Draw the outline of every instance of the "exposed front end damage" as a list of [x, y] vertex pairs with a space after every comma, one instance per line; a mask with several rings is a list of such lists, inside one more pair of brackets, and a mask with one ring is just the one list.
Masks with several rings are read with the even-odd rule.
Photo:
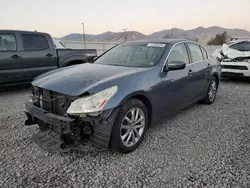
[[231, 47], [225, 44], [224, 44], [220, 50], [216, 50], [214, 54], [214, 57], [218, 59], [221, 63], [221, 72], [222, 72], [221, 76], [224, 77], [250, 77], [250, 51], [240, 51], [235, 49], [229, 48]]
[[66, 112], [69, 105], [73, 98], [67, 96], [43, 89], [36, 89], [33, 93], [32, 100], [25, 103], [26, 107], [26, 111], [27, 119], [25, 124], [28, 125], [38, 124], [40, 129], [38, 133], [32, 137], [33, 139], [41, 148], [51, 152], [62, 151], [74, 150], [89, 151], [104, 150], [109, 148], [109, 142], [113, 124], [117, 113], [118, 112], [118, 108], [107, 110], [104, 111], [97, 116], [90, 116], [86, 114], [81, 117], [77, 116], [69, 116]]

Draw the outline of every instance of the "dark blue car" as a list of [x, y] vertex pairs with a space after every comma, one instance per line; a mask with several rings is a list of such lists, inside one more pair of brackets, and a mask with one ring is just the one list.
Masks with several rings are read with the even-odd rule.
[[198, 101], [202, 101], [206, 104], [212, 104], [215, 100], [220, 78], [220, 66], [216, 60], [210, 58], [206, 49], [199, 44], [192, 41], [172, 39], [150, 39], [123, 43], [108, 51], [90, 63], [63, 68], [46, 73], [38, 77], [32, 82], [33, 88], [30, 101], [26, 102], [27, 125], [38, 124], [41, 132], [34, 136], [34, 140], [40, 147], [50, 151], [67, 151], [71, 149], [90, 150], [111, 148], [122, 153], [127, 153], [136, 149], [141, 142], [150, 124], [159, 118], [176, 112]]

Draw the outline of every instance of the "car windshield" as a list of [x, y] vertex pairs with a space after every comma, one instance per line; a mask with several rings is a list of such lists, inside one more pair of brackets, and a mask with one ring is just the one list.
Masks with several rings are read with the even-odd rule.
[[112, 65], [116, 66], [137, 67], [145, 67], [145, 68], [154, 66], [160, 59], [163, 53], [167, 46], [167, 44], [165, 43], [138, 43], [132, 42], [130, 43], [125, 43], [113, 48], [102, 56], [97, 59], [94, 63], [99, 64]]
[[229, 45], [234, 44], [236, 42], [234, 41], [230, 41], [225, 44]]

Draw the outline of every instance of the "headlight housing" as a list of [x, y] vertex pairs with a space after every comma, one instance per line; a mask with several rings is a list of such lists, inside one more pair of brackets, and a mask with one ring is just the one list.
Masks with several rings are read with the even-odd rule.
[[112, 86], [114, 87], [109, 88], [95, 94], [85, 97], [80, 98], [73, 101], [67, 111], [68, 114], [73, 115], [79, 115], [89, 113], [97, 112], [102, 111], [102, 110], [104, 106], [109, 100], [117, 91], [117, 86]]

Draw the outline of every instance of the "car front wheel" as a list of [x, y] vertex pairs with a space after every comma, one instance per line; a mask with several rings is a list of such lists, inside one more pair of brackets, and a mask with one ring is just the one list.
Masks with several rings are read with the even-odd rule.
[[121, 153], [128, 153], [133, 151], [138, 147], [141, 142], [142, 141], [147, 129], [148, 125], [148, 112], [146, 107], [143, 102], [137, 99], [130, 99], [123, 105], [122, 106], [116, 118], [113, 128], [111, 138], [111, 147], [115, 150]]

